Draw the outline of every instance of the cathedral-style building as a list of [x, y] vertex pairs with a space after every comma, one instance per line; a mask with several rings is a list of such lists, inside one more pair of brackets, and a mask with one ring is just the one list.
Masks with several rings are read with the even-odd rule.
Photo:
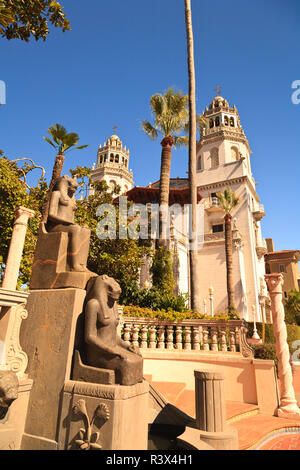
[[[217, 95], [203, 113], [207, 120], [207, 127], [203, 130], [201, 138], [197, 145], [197, 172], [198, 202], [203, 205], [204, 219], [201, 224], [204, 229], [203, 243], [198, 248], [199, 269], [202, 274], [200, 287], [204, 313], [209, 311], [209, 291], [214, 290], [214, 312], [225, 312], [227, 304], [224, 211], [219, 205], [217, 194], [228, 188], [235, 192], [239, 199], [239, 203], [232, 213], [233, 227], [233, 266], [234, 292], [236, 307], [241, 317], [250, 321], [255, 316], [257, 321], [271, 321], [268, 305], [267, 291], [264, 279], [265, 269], [264, 256], [268, 249], [261, 233], [261, 220], [266, 215], [256, 190], [256, 183], [251, 170], [250, 157], [251, 151], [240, 121], [240, 117], [236, 107], [231, 107], [227, 100]], [[129, 152], [124, 149], [119, 138], [113, 134], [103, 147], [99, 147], [97, 165], [92, 174], [92, 180], [105, 179], [112, 188], [114, 184], [120, 184], [122, 191], [127, 192], [128, 198], [138, 203], [158, 202], [159, 181], [146, 187], [133, 187], [132, 174], [128, 172]], [[184, 293], [189, 293], [189, 264], [187, 242], [182, 236], [179, 240], [175, 238], [170, 241], [170, 248], [177, 254], [176, 275], [178, 290]], [[188, 178], [172, 178], [170, 182], [170, 205], [175, 201], [181, 204], [188, 204]], [[145, 281], [145, 272], [142, 277]]]

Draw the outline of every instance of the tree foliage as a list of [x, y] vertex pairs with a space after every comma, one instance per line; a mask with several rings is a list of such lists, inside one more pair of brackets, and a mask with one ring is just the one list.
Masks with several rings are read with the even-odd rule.
[[35, 211], [35, 216], [29, 220], [28, 227], [20, 269], [20, 274], [18, 282], [18, 287], [28, 283], [30, 281], [31, 267], [33, 260], [39, 224], [41, 217], [41, 212], [43, 203], [47, 189], [47, 183], [43, 180], [39, 180], [38, 185], [32, 188], [28, 188], [23, 178], [25, 172], [31, 171], [26, 165], [22, 168], [18, 168], [17, 164], [4, 157], [0, 157], [0, 205], [1, 209], [0, 214], [0, 278], [2, 278], [7, 257], [15, 218], [15, 212], [18, 207], [23, 206]]
[[43, 39], [45, 41], [49, 33], [49, 23], [55, 27], [59, 27], [64, 31], [70, 30], [70, 24], [63, 10], [61, 3], [55, 0], [0, 0], [0, 34], [10, 40], [15, 38], [23, 40], [27, 42], [32, 38], [36, 40]]
[[286, 299], [284, 299], [285, 315], [285, 319], [286, 323], [291, 324], [296, 324], [300, 326], [300, 291], [295, 289], [293, 289], [288, 292], [288, 295]]
[[[79, 225], [88, 226], [91, 230], [90, 248], [88, 262], [88, 269], [100, 275], [105, 274], [115, 278], [120, 284], [123, 292], [122, 291], [121, 303], [128, 289], [138, 289], [139, 270], [142, 265], [144, 257], [150, 254], [152, 251], [147, 241], [135, 240], [129, 238], [123, 239], [118, 238], [120, 221], [118, 208], [115, 204], [116, 216], [116, 239], [99, 239], [96, 232], [98, 223], [103, 217], [96, 216], [97, 208], [102, 204], [112, 204], [113, 200], [120, 192], [118, 185], [111, 194], [109, 188], [105, 181], [100, 181], [93, 184], [93, 191], [88, 198], [81, 199], [77, 199], [77, 209], [75, 215], [75, 220]], [[91, 171], [88, 167], [78, 167], [74, 170], [71, 170], [72, 177], [77, 176], [77, 181], [79, 185], [79, 193], [86, 195], [89, 185], [89, 178]]]

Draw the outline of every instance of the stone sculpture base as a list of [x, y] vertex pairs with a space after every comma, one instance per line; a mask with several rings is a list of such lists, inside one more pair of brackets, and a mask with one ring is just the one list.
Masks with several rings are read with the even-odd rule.
[[237, 429], [233, 428], [234, 427], [227, 426], [224, 432], [208, 432], [200, 430], [200, 440], [205, 443], [211, 447], [215, 450], [238, 450], [238, 436]]
[[82, 363], [81, 357], [79, 351], [80, 350], [75, 350], [74, 355], [74, 363], [72, 377], [73, 381], [81, 381], [94, 383], [109, 384], [107, 385], [115, 384], [115, 373], [113, 370], [96, 368], [97, 367], [88, 366]]
[[120, 450], [147, 450], [148, 444], [148, 417], [149, 395], [149, 384], [145, 381], [132, 386], [108, 385], [74, 381], [70, 380], [65, 382], [59, 433], [58, 449], [63, 450], [87, 449]]
[[[49, 289], [74, 288], [85, 289], [88, 281], [91, 277], [97, 275], [89, 271], [83, 272], [72, 272], [70, 269], [71, 259], [74, 254], [68, 252], [68, 248], [69, 238], [67, 233], [63, 232], [59, 232], [47, 233], [43, 224], [41, 224], [35, 253], [30, 286], [30, 290], [41, 289]], [[85, 238], [81, 241], [80, 250], [86, 252], [86, 257], [87, 258], [90, 236], [90, 230], [87, 229], [83, 234]], [[86, 263], [85, 259], [82, 261]]]
[[21, 441], [24, 430], [29, 398], [30, 392], [32, 388], [32, 380], [25, 378], [20, 378], [19, 380], [18, 397], [10, 406], [5, 416], [0, 421], [0, 450], [19, 450], [21, 445]]
[[57, 447], [57, 430], [59, 417], [62, 391], [66, 380], [70, 379], [74, 345], [77, 341], [75, 335], [78, 318], [82, 311], [86, 292], [80, 289], [60, 289], [56, 290], [38, 290], [30, 293], [27, 304], [28, 318], [22, 324], [20, 332], [20, 343], [28, 356], [28, 364], [27, 373], [29, 378], [33, 380], [33, 386], [30, 397], [22, 449], [52, 449]]

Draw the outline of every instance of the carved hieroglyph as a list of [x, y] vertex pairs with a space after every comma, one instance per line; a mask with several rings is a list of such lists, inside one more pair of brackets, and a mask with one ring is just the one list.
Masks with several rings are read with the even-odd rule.
[[280, 406], [277, 411], [277, 415], [280, 417], [300, 418], [300, 409], [298, 408], [293, 385], [292, 369], [290, 363], [290, 356], [289, 347], [287, 341], [287, 332], [286, 325], [284, 320], [285, 316], [284, 307], [282, 301], [282, 297], [283, 275], [275, 273], [265, 275], [265, 278], [271, 299], [271, 304], [273, 319], [273, 325], [276, 342], [276, 353], [278, 360], [278, 367], [281, 390], [280, 397]]

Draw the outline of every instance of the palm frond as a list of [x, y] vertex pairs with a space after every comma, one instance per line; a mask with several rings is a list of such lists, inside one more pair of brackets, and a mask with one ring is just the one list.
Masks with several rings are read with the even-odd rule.
[[158, 133], [157, 129], [154, 128], [150, 122], [146, 121], [143, 121], [141, 122], [142, 128], [147, 135], [153, 140], [154, 140], [158, 137]]
[[50, 140], [52, 139], [46, 138], [48, 137], [43, 136], [44, 140], [48, 142], [49, 144], [55, 148], [57, 148], [55, 144]]
[[150, 100], [150, 106], [153, 113], [156, 117], [158, 117], [162, 115], [164, 110], [164, 97], [160, 94], [156, 94], [152, 96]]
[[230, 214], [233, 208], [237, 206], [238, 205], [240, 201], [238, 197], [236, 195], [230, 188], [226, 188], [223, 193], [218, 193], [217, 195], [219, 202], [220, 206], [222, 207], [226, 214]]
[[173, 136], [174, 140], [174, 147], [180, 147], [184, 146], [188, 147], [189, 143], [189, 137], [185, 136]]

